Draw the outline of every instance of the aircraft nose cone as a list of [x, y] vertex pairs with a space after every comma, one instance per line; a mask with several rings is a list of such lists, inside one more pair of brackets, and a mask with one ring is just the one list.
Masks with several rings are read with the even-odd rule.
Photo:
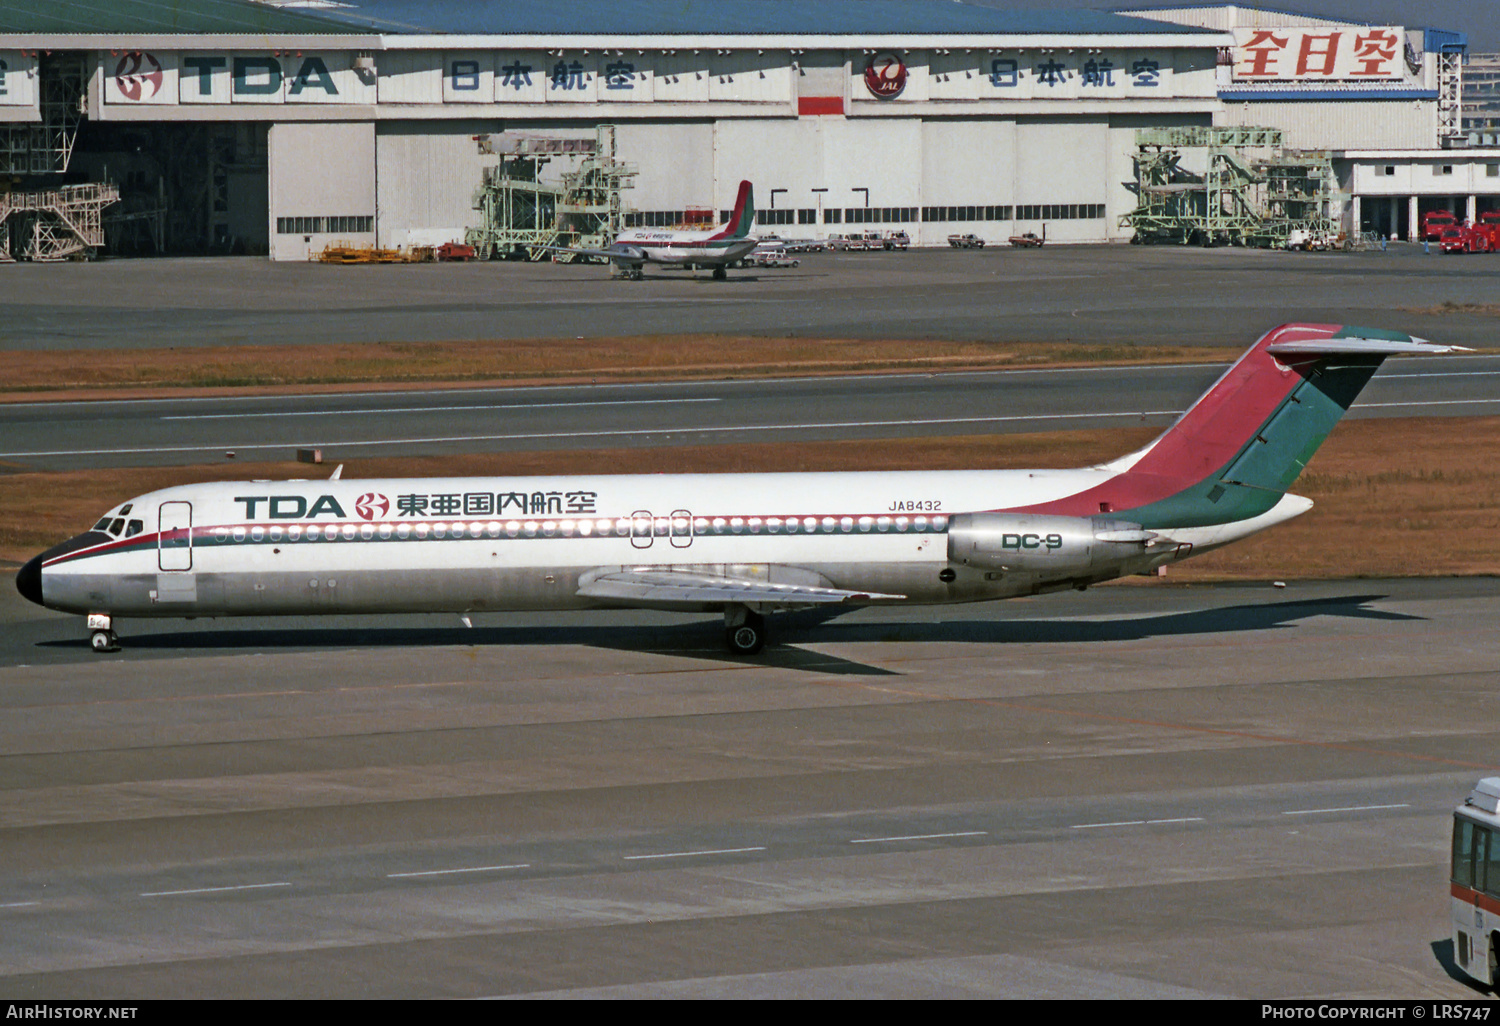
[[18, 572], [16, 578], [16, 587], [20, 594], [31, 602], [39, 605], [43, 605], [42, 586], [42, 557], [38, 555], [23, 565]]

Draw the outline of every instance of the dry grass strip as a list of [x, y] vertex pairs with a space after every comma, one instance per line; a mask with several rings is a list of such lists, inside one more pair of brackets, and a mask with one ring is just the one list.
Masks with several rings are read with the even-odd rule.
[[963, 342], [959, 341], [815, 339], [709, 335], [674, 335], [585, 339], [484, 340], [424, 343], [377, 343], [73, 351], [25, 351], [4, 353], [0, 402], [48, 399], [154, 397], [451, 384], [517, 384], [704, 379], [907, 371], [944, 371], [1109, 364], [1230, 362], [1241, 350], [1205, 347]]
[[[1318, 503], [1313, 512], [1254, 538], [1171, 569], [1172, 580], [1191, 580], [1500, 574], [1500, 417], [1383, 419], [1342, 422], [1294, 489]], [[1153, 429], [918, 439], [485, 454], [397, 459], [346, 460], [345, 478], [417, 476], [865, 470], [1089, 466], [1149, 442]], [[37, 473], [14, 468], [0, 479], [0, 559], [14, 564], [87, 527], [111, 505], [153, 489], [192, 481], [308, 477], [331, 469], [287, 462]]]

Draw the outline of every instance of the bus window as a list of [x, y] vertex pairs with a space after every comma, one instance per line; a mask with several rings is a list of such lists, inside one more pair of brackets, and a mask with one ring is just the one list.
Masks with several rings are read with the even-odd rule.
[[1470, 820], [1460, 817], [1455, 817], [1452, 851], [1452, 882], [1466, 888], [1474, 888], [1474, 852], [1476, 844], [1476, 834], [1482, 836], [1485, 831]]
[[1500, 891], [1500, 844], [1491, 830], [1481, 827], [1476, 829], [1476, 834], [1482, 834], [1482, 843], [1477, 843], [1475, 863], [1476, 889], [1493, 894]]

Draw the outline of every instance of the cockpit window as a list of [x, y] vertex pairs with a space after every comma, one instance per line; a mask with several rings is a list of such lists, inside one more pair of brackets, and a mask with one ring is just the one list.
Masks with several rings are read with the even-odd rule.
[[125, 525], [125, 518], [115, 518], [107, 529], [110, 534], [118, 537], [123, 530]]
[[139, 533], [143, 530], [143, 521], [139, 519], [131, 519], [128, 523], [125, 533], [125, 537], [131, 537]]
[[108, 515], [100, 520], [93, 526], [92, 530], [97, 531], [103, 531], [107, 530], [111, 522], [111, 518]]
[[119, 514], [123, 516], [127, 515], [131, 512], [133, 504], [126, 504], [119, 510]]

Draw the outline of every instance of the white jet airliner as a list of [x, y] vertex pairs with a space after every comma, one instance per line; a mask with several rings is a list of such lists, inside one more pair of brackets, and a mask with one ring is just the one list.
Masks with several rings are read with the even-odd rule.
[[17, 589], [34, 603], [87, 616], [95, 650], [114, 650], [116, 618], [338, 613], [471, 612], [613, 606], [723, 612], [729, 648], [746, 655], [762, 648], [767, 612], [831, 604], [972, 602], [1079, 587], [1156, 568], [1236, 541], [1308, 511], [1313, 503], [1286, 491], [1386, 356], [1455, 351], [1395, 332], [1294, 323], [1268, 332], [1162, 435], [1140, 451], [1102, 465], [1072, 470], [936, 471], [231, 482], [178, 486], [135, 497], [102, 517], [92, 529], [33, 558], [18, 571]]
[[660, 229], [631, 229], [620, 234], [609, 248], [601, 250], [563, 247], [543, 247], [549, 249], [609, 260], [622, 269], [626, 277], [639, 278], [645, 262], [692, 268], [712, 268], [713, 279], [722, 280], [727, 277], [727, 267], [738, 262], [754, 250], [758, 240], [748, 237], [755, 218], [752, 185], [747, 181], [741, 181], [734, 210], [724, 226], [700, 230]]

